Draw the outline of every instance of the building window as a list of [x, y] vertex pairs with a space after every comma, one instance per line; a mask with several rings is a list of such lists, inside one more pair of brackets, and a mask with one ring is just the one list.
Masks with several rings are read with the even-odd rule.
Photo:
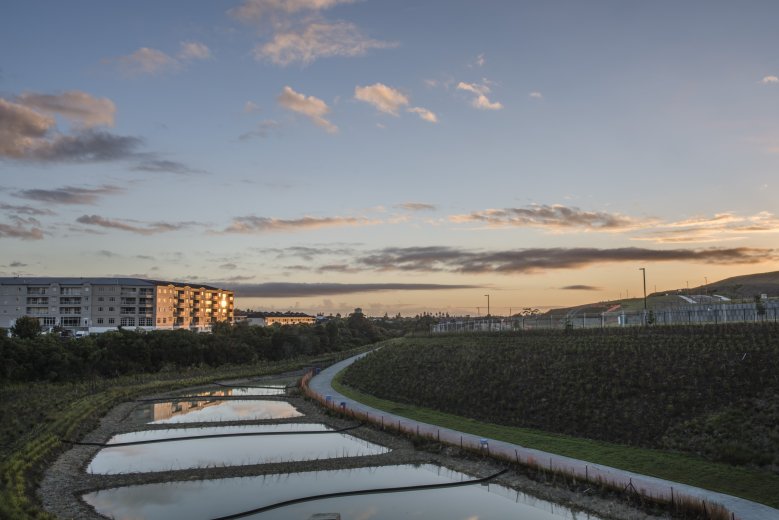
[[109, 308], [109, 312], [114, 312], [115, 308], [113, 307], [109, 307], [108, 310]]
[[135, 326], [135, 318], [126, 317], [122, 317], [120, 322], [121, 326]]
[[41, 324], [44, 326], [52, 326], [56, 325], [56, 318], [54, 317], [45, 317], [41, 319]]
[[98, 307], [98, 312], [102, 312], [103, 311], [103, 307]]
[[64, 327], [75, 327], [79, 326], [80, 322], [80, 318], [78, 317], [62, 317], [61, 320], [61, 325]]
[[143, 318], [139, 318], [139, 326], [154, 326], [153, 318], [145, 318], [141, 317]]
[[97, 322], [98, 324], [102, 324], [104, 323], [104, 319], [102, 318], [97, 318]]
[[108, 318], [108, 324], [111, 325], [115, 324], [115, 318]]
[[102, 302], [103, 300], [104, 302], [104, 297], [100, 296], [102, 297], [98, 297], [98, 301]]

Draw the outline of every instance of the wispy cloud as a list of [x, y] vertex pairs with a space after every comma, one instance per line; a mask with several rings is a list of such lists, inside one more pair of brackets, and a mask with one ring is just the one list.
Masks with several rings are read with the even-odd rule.
[[270, 41], [257, 45], [254, 49], [254, 55], [257, 60], [268, 60], [277, 65], [286, 66], [296, 63], [308, 65], [321, 58], [338, 57], [353, 57], [362, 56], [372, 49], [383, 49], [395, 47], [396, 44], [372, 39], [363, 34], [358, 27], [348, 22], [340, 21], [335, 23], [325, 22], [318, 22], [310, 23], [301, 28], [292, 29], [276, 33]]
[[108, 61], [113, 61], [118, 65], [123, 74], [130, 76], [153, 75], [176, 71], [180, 69], [181, 65], [178, 60], [167, 54], [159, 50], [147, 47], [142, 47], [128, 55], [124, 55]]
[[587, 285], [568, 285], [560, 288], [563, 290], [586, 291], [598, 291], [603, 290], [599, 287]]
[[98, 215], [84, 215], [76, 219], [76, 222], [86, 225], [119, 230], [142, 235], [151, 235], [179, 230], [196, 224], [191, 222], [161, 222], [143, 223], [139, 221], [127, 219], [123, 220], [106, 218]]
[[[355, 86], [354, 99], [373, 105], [379, 112], [395, 116], [397, 117], [400, 109], [407, 107], [410, 103], [409, 97], [397, 89], [381, 83], [377, 83], [367, 86]], [[436, 114], [426, 108], [420, 107], [408, 107], [405, 111], [417, 114], [421, 119], [433, 123], [438, 121]]]
[[41, 223], [37, 220], [31, 217], [26, 218], [18, 217], [11, 217], [10, 222], [6, 223], [0, 222], [0, 239], [5, 238], [14, 238], [24, 240], [42, 240], [44, 236]]
[[45, 94], [26, 92], [18, 96], [15, 101], [19, 104], [48, 115], [59, 115], [84, 128], [89, 128], [97, 126], [114, 126], [116, 108], [113, 102], [107, 98], [97, 98], [87, 93], [80, 91], [68, 91], [60, 94]]
[[402, 209], [410, 211], [432, 211], [437, 209], [437, 206], [432, 204], [415, 202], [408, 202], [396, 205], [396, 207]]
[[257, 104], [251, 101], [247, 101], [244, 105], [244, 107], [243, 112], [248, 114], [260, 111], [261, 109]]
[[775, 84], [779, 83], [779, 77], [778, 77], [774, 75], [766, 75], [761, 79], [761, 83], [766, 84]]
[[475, 96], [471, 103], [475, 108], [485, 110], [499, 110], [503, 108], [503, 105], [499, 102], [492, 102], [487, 96], [491, 91], [487, 81], [486, 80], [481, 83], [473, 83], [459, 82], [456, 89], [473, 93]]
[[21, 198], [54, 204], [73, 205], [79, 205], [94, 204], [100, 198], [107, 195], [116, 195], [124, 192], [124, 189], [113, 185], [105, 185], [95, 188], [91, 188], [68, 186], [50, 190], [44, 189], [34, 189], [20, 190], [12, 195]]
[[533, 91], [529, 93], [529, 97], [532, 99], [537, 99], [539, 100], [544, 98], [542, 97], [544, 97], [542, 93], [538, 91]]
[[13, 205], [4, 203], [0, 203], [0, 210], [11, 212], [17, 215], [40, 216], [46, 216], [55, 215], [56, 213], [49, 209], [42, 209], [27, 205]]
[[[108, 100], [93, 98], [86, 93], [74, 92], [52, 96], [28, 93], [22, 95], [22, 101], [30, 106], [0, 98], [0, 156], [20, 160], [51, 162], [59, 161], [82, 162], [96, 162], [123, 159], [135, 156], [142, 140], [134, 137], [118, 136], [102, 131], [88, 128], [97, 124], [113, 123], [113, 103]], [[56, 119], [49, 114], [59, 114], [76, 123], [77, 130], [70, 134], [56, 133]]]
[[331, 227], [364, 226], [378, 224], [378, 221], [362, 217], [305, 217], [297, 219], [284, 219], [250, 216], [233, 218], [231, 224], [220, 233], [233, 233], [250, 234], [281, 231], [293, 231]]
[[176, 161], [157, 159], [150, 159], [141, 162], [129, 168], [134, 171], [150, 172], [155, 173], [171, 173], [181, 175], [194, 175], [207, 173], [206, 171], [199, 169], [192, 168], [182, 163]]
[[313, 96], [309, 96], [296, 92], [290, 86], [285, 86], [280, 94], [277, 98], [279, 105], [288, 110], [298, 113], [307, 117], [318, 126], [322, 127], [329, 133], [335, 133], [339, 129], [324, 117], [331, 111], [328, 105], [322, 100]]
[[278, 131], [281, 127], [280, 123], [271, 119], [266, 119], [258, 123], [255, 129], [240, 135], [238, 139], [244, 141], [255, 138], [266, 138], [271, 135], [274, 131]]
[[719, 213], [712, 216], [700, 216], [687, 219], [656, 224], [651, 231], [647, 231], [632, 238], [636, 240], [644, 240], [662, 243], [700, 243], [739, 239], [751, 234], [760, 233], [779, 233], [779, 217], [771, 212], [763, 211], [752, 215], [743, 216], [732, 212]]
[[237, 296], [244, 298], [276, 298], [338, 295], [360, 293], [394, 291], [431, 291], [481, 288], [477, 285], [411, 284], [399, 283], [357, 283], [353, 284], [347, 283], [262, 283], [258, 284], [233, 284], [229, 287], [235, 291]]
[[180, 47], [176, 58], [160, 50], [148, 47], [141, 47], [130, 54], [104, 60], [105, 62], [116, 64], [124, 75], [131, 77], [159, 75], [181, 71], [190, 62], [211, 59], [211, 50], [203, 43], [191, 41], [180, 42]]
[[399, 109], [409, 104], [409, 100], [407, 96], [398, 90], [381, 83], [377, 83], [367, 86], [359, 86], [355, 87], [354, 98], [372, 105], [381, 112], [392, 115], [397, 116]]
[[353, 260], [354, 264], [378, 271], [431, 272], [449, 272], [475, 274], [490, 273], [504, 274], [531, 273], [548, 270], [581, 268], [596, 264], [640, 261], [667, 262], [671, 261], [726, 265], [755, 264], [779, 259], [776, 250], [764, 248], [721, 248], [657, 250], [631, 247], [608, 249], [586, 248], [538, 248], [492, 251], [482, 251], [464, 250], [440, 246], [428, 247], [388, 248], [368, 253]]
[[437, 123], [438, 121], [437, 115], [431, 111], [425, 108], [421, 107], [411, 107], [407, 109], [408, 112], [417, 114], [422, 120], [432, 123]]
[[575, 207], [569, 207], [561, 205], [533, 205], [522, 208], [490, 209], [463, 215], [454, 215], [449, 217], [450, 221], [457, 223], [477, 222], [496, 227], [539, 227], [554, 230], [574, 230], [622, 231], [652, 224], [655, 221], [641, 221], [621, 214], [591, 211], [585, 211]]
[[188, 41], [180, 43], [180, 49], [178, 54], [178, 58], [183, 61], [202, 60], [209, 60], [212, 56], [210, 49], [204, 44], [199, 42]]
[[340, 4], [347, 4], [355, 2], [357, 0], [245, 0], [238, 6], [227, 11], [229, 15], [245, 23], [256, 23], [265, 19], [281, 13], [292, 14], [304, 11], [320, 11], [332, 8]]

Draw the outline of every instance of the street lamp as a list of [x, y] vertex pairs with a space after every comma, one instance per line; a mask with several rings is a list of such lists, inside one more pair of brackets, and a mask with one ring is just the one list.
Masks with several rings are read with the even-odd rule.
[[490, 295], [488, 294], [483, 295], [486, 296], [487, 300], [487, 315], [489, 318], [490, 314]]
[[643, 284], [644, 304], [644, 311], [648, 310], [647, 309], [647, 305], [646, 284], [646, 268], [641, 267], [643, 268], [639, 268], [643, 273]]

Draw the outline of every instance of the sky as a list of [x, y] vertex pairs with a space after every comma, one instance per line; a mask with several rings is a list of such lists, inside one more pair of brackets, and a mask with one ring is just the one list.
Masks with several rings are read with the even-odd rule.
[[493, 315], [528, 307], [549, 308], [641, 295], [643, 266], [649, 292], [698, 285], [735, 275], [779, 270], [779, 30], [779, 1], [577, 0], [498, 1], [416, 0], [51, 1], [5, 2], [0, 10], [0, 276], [129, 276], [217, 285], [236, 291], [237, 308], [333, 313], [360, 308], [371, 315], [441, 312], [457, 315], [485, 315], [488, 295]]

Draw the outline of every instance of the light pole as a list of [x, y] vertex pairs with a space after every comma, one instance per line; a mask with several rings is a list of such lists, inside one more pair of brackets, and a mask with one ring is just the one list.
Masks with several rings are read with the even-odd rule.
[[648, 310], [647, 309], [647, 305], [646, 286], [646, 268], [641, 267], [643, 268], [639, 268], [643, 273], [643, 284], [644, 304], [644, 311]]
[[485, 294], [484, 296], [486, 296], [487, 300], [487, 314], [488, 324], [488, 328], [491, 332], [491, 325], [490, 306], [490, 298], [489, 294]]

